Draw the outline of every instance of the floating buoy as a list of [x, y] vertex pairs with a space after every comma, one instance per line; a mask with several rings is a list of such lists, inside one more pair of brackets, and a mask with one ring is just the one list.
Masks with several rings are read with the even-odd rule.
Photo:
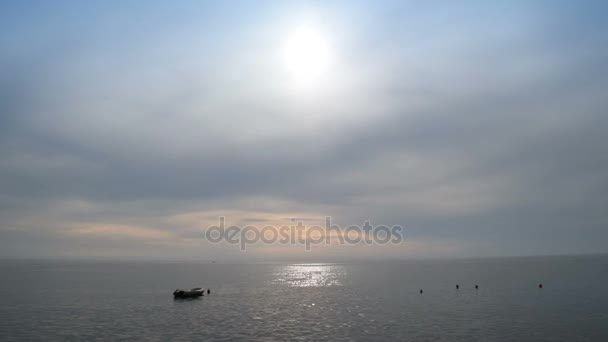
[[475, 289], [478, 289], [479, 288], [478, 285], [475, 285]]
[[539, 288], [543, 288], [543, 284], [541, 283], [539, 283], [538, 286]]
[[421, 290], [420, 288], [420, 294], [424, 293], [423, 292], [422, 288]]
[[459, 289], [459, 285], [457, 283], [456, 288], [457, 289]]

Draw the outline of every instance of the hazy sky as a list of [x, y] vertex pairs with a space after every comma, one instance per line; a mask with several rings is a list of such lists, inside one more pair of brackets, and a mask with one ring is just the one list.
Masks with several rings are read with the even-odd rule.
[[[608, 23], [604, 1], [419, 1], [222, 2], [82, 1], [1, 1], [0, 10], [0, 257], [20, 258], [59, 257], [181, 259], [205, 260], [455, 257], [608, 252]], [[201, 232], [222, 214], [232, 224], [252, 222], [287, 224], [290, 217], [321, 221], [328, 214], [340, 225], [371, 223], [405, 226], [405, 244], [388, 248], [363, 246], [320, 248], [306, 253], [302, 249], [263, 245], [244, 254], [233, 246], [208, 245]]]

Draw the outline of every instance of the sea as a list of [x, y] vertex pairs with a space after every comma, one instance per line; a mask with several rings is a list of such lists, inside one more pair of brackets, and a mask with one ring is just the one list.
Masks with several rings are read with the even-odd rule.
[[[608, 255], [591, 255], [448, 260], [378, 261], [343, 263], [262, 263], [256, 264], [149, 262], [68, 261], [0, 261], [0, 341], [7, 341], [291, 341], [608, 341]], [[176, 288], [208, 287], [212, 293], [198, 299], [176, 300], [171, 294]]]

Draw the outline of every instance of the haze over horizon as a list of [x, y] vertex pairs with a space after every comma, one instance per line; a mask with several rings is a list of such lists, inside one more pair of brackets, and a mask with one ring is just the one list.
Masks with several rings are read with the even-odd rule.
[[[605, 15], [608, 5], [603, 1], [418, 2], [380, 1], [141, 2], [2, 1], [0, 9], [0, 258], [103, 258], [165, 260], [316, 260], [444, 258], [600, 253], [608, 253], [608, 96], [608, 25]], [[404, 228], [404, 243], [390, 246], [316, 246], [307, 252], [302, 246], [256, 245], [242, 253], [238, 247], [206, 242], [203, 232], [223, 215], [229, 224], [287, 225], [292, 217], [312, 224], [328, 217], [343, 227], [353, 224], [399, 225]]]

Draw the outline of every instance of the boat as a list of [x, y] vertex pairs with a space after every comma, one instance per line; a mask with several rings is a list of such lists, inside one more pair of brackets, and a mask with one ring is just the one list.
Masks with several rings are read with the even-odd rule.
[[173, 292], [174, 298], [178, 299], [193, 298], [197, 298], [203, 296], [205, 290], [202, 288], [193, 288], [189, 290], [179, 289], [177, 289]]

